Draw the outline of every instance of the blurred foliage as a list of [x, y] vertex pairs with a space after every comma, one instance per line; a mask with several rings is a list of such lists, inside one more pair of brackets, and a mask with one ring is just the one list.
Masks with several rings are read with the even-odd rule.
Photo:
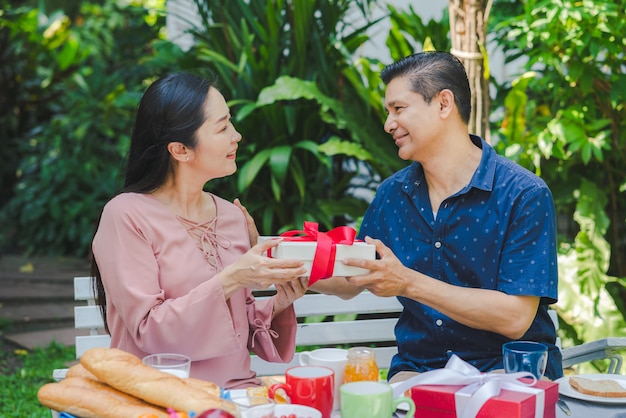
[[626, 78], [624, 63], [626, 47], [624, 11], [626, 7], [626, 0], [575, 1], [563, 0], [557, 1], [537, 0], [519, 3], [503, 1], [497, 3], [502, 19], [498, 19], [493, 30], [509, 60], [523, 59], [526, 72], [512, 82], [502, 97], [506, 115], [500, 127], [499, 150], [537, 173], [548, 183], [554, 194], [560, 222], [560, 291], [559, 314], [569, 326], [565, 328], [564, 345], [572, 345], [610, 335], [626, 336], [625, 308], [626, 284], [626, 127]]
[[72, 20], [62, 10], [45, 12], [42, 8], [28, 6], [14, 7], [5, 1], [0, 18], [0, 37], [2, 41], [1, 90], [0, 133], [3, 139], [2, 160], [10, 162], [2, 168], [2, 197], [9, 202], [0, 208], [1, 245], [4, 249], [83, 256], [87, 253], [99, 214], [104, 203], [119, 189], [123, 157], [126, 153], [136, 106], [145, 79], [174, 68], [182, 52], [171, 44], [160, 39], [159, 31], [165, 22], [162, 12], [159, 22], [150, 26], [146, 21], [147, 10], [141, 5], [120, 5], [111, 1], [101, 5], [84, 2]]
[[392, 5], [388, 5], [391, 28], [387, 37], [386, 44], [391, 54], [392, 61], [397, 61], [415, 52], [423, 50], [434, 50], [449, 51], [451, 47], [449, 13], [446, 8], [439, 20], [431, 19], [426, 24], [411, 4], [407, 10], [399, 10]]
[[236, 125], [244, 137], [238, 155], [239, 174], [220, 181], [210, 182], [208, 188], [229, 199], [239, 196], [257, 221], [261, 233], [274, 235], [288, 229], [300, 229], [304, 220], [316, 221], [326, 228], [355, 221], [365, 212], [367, 197], [355, 192], [358, 188], [373, 189], [372, 181], [388, 175], [404, 164], [397, 159], [395, 147], [383, 131], [382, 87], [377, 75], [381, 64], [356, 57], [355, 52], [367, 39], [366, 30], [377, 22], [368, 20], [373, 2], [360, 0], [263, 1], [251, 2], [243, 0], [211, 1], [195, 0], [201, 14], [202, 26], [193, 31], [198, 43], [189, 53], [219, 75], [220, 86], [236, 116]]

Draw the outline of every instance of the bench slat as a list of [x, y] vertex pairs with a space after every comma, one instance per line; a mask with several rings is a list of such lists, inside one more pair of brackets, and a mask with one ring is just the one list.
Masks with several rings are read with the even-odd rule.
[[75, 300], [92, 301], [92, 303], [95, 298], [91, 282], [91, 277], [74, 277], [74, 296]]
[[296, 336], [296, 346], [303, 346], [349, 344], [372, 342], [395, 342], [394, 327], [397, 322], [397, 318], [386, 318], [380, 319], [336, 322], [327, 322], [298, 324], [298, 328]]
[[81, 336], [77, 336], [75, 340], [76, 346], [76, 358], [78, 359], [88, 350], [92, 348], [105, 347], [110, 347], [110, 337], [107, 333], [107, 335], [99, 335]]
[[104, 323], [101, 315], [100, 306], [94, 305], [92, 306], [75, 306], [74, 309], [75, 329], [79, 329], [104, 328]]
[[377, 313], [402, 312], [402, 306], [395, 297], [389, 298], [378, 297], [368, 292], [364, 292], [348, 300], [344, 300], [338, 297], [320, 294], [307, 294], [294, 302], [294, 307], [297, 316], [335, 315], [340, 314], [351, 314], [366, 313], [370, 314]]

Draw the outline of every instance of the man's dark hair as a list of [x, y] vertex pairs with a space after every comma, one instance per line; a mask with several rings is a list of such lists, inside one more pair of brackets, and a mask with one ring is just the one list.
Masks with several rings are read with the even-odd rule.
[[428, 51], [413, 54], [385, 67], [380, 74], [382, 81], [386, 84], [396, 78], [405, 76], [409, 78], [411, 90], [423, 96], [427, 104], [440, 92], [445, 89], [452, 91], [461, 119], [468, 125], [471, 111], [471, 92], [465, 68], [459, 59], [450, 53], [439, 51]]

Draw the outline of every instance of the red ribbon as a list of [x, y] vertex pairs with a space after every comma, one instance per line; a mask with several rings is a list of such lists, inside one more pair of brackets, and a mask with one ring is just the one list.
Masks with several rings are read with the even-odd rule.
[[[284, 232], [280, 235], [284, 242], [317, 242], [317, 246], [312, 265], [309, 283], [311, 285], [321, 279], [332, 277], [335, 260], [337, 244], [347, 245], [351, 245], [355, 242], [356, 230], [350, 227], [342, 226], [334, 228], [327, 232], [321, 232], [318, 228], [318, 223], [305, 221], [303, 225], [304, 230], [292, 230]], [[271, 251], [268, 250], [268, 254], [271, 258]]]

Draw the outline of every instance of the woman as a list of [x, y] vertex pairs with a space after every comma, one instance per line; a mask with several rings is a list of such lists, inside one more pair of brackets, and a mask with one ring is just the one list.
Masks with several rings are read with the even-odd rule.
[[[207, 181], [233, 174], [236, 170], [236, 153], [241, 136], [232, 125], [229, 109], [224, 98], [211, 82], [190, 74], [178, 73], [159, 79], [148, 88], [140, 102], [131, 142], [124, 190], [105, 205], [92, 245], [94, 260], [93, 268], [100, 302], [106, 305], [105, 320], [111, 335], [111, 345], [142, 357], [150, 353], [173, 352], [185, 354], [192, 359], [190, 376], [214, 382], [225, 388], [240, 388], [260, 384], [250, 366], [249, 350], [271, 362], [289, 362], [294, 354], [296, 323], [292, 302], [306, 292], [305, 268], [300, 260], [281, 260], [264, 257], [263, 253], [281, 241], [275, 240], [255, 245], [258, 235], [254, 222], [237, 200], [234, 204], [202, 190]], [[266, 288], [272, 284], [276, 285], [277, 295], [259, 302], [251, 294], [251, 288]]]

